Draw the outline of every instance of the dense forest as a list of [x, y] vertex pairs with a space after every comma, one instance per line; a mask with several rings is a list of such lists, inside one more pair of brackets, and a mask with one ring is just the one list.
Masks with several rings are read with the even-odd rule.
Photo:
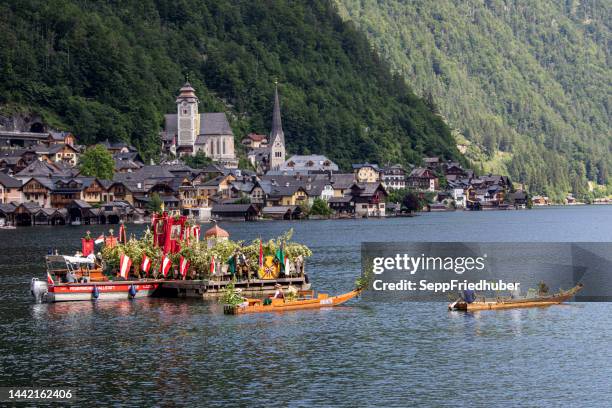
[[602, 184], [611, 183], [612, 159], [611, 105], [612, 89], [612, 69], [610, 63], [610, 25], [612, 21], [612, 2], [597, 0], [534, 1], [520, 0], [418, 0], [409, 2], [398, 0], [336, 0], [341, 15], [357, 24], [367, 34], [382, 56], [392, 63], [394, 71], [405, 77], [416, 92], [424, 97], [444, 115], [466, 145], [468, 157], [486, 170], [509, 172], [513, 179], [527, 183], [532, 191], [558, 196], [567, 191], [582, 194], [588, 189], [587, 180]]
[[389, 64], [380, 59], [364, 34], [340, 17], [334, 4], [323, 0], [302, 1], [280, 0], [256, 1], [225, 0], [205, 1], [181, 0], [82, 1], [76, 0], [0, 0], [0, 106], [4, 114], [27, 109], [40, 113], [51, 126], [73, 131], [81, 143], [88, 144], [106, 139], [130, 141], [147, 157], [154, 157], [160, 146], [158, 135], [164, 113], [175, 111], [174, 99], [187, 73], [201, 100], [200, 111], [226, 111], [238, 140], [250, 131], [267, 133], [270, 127], [274, 81], [278, 80], [282, 103], [283, 123], [289, 150], [295, 153], [321, 152], [345, 167], [356, 161], [418, 163], [423, 155], [441, 155], [450, 159], [463, 159], [446, 124], [425, 101], [414, 94], [401, 76], [392, 74]]

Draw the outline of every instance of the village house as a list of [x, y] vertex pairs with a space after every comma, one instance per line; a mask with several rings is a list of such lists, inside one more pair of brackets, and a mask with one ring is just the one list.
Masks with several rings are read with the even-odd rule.
[[23, 203], [35, 203], [40, 207], [51, 208], [51, 193], [54, 187], [52, 181], [47, 178], [30, 177], [22, 186], [21, 190], [23, 194]]
[[251, 149], [264, 148], [268, 146], [268, 141], [267, 136], [255, 133], [249, 133], [243, 140], [242, 138], [241, 144], [246, 147]]
[[329, 176], [329, 180], [334, 192], [333, 197], [336, 198], [341, 198], [349, 194], [352, 186], [356, 181], [354, 173], [337, 173]]
[[408, 177], [407, 182], [407, 186], [415, 189], [427, 191], [436, 191], [438, 188], [438, 179], [435, 175], [431, 169], [427, 168], [418, 167], [413, 169]]
[[352, 166], [356, 181], [359, 183], [374, 183], [382, 180], [382, 176], [381, 178], [382, 173], [381, 169], [375, 164], [366, 163], [364, 164], [353, 164]]
[[405, 169], [399, 164], [394, 165], [388, 165], [382, 169], [382, 181], [384, 185], [387, 190], [396, 190], [405, 189], [406, 185]]
[[287, 183], [284, 185], [279, 185], [272, 182], [272, 188], [266, 200], [269, 206], [277, 206], [308, 205], [308, 194], [303, 186], [296, 184], [298, 183], [292, 184]]
[[114, 166], [114, 171], [119, 173], [132, 172], [142, 168], [144, 164], [138, 152], [134, 151], [129, 151], [127, 152], [117, 152], [113, 154]]
[[12, 202], [21, 203], [23, 200], [23, 194], [21, 190], [22, 182], [4, 173], [0, 172], [0, 204], [7, 204]]
[[448, 176], [454, 176], [455, 180], [457, 178], [462, 178], [467, 176], [467, 175], [466, 171], [462, 168], [460, 164], [456, 162], [449, 162], [443, 166], [444, 171], [443, 169], [444, 174], [447, 178], [448, 179]]
[[16, 174], [38, 159], [36, 152], [32, 149], [6, 149], [4, 150], [0, 150], [0, 171]]
[[302, 217], [303, 214], [300, 206], [295, 205], [293, 206], [274, 206], [264, 207], [262, 210], [262, 216], [265, 218], [280, 220], [290, 220], [303, 218]]
[[353, 201], [353, 197], [349, 194], [342, 196], [335, 196], [329, 199], [328, 203], [329, 207], [333, 210], [335, 214], [340, 216], [343, 215], [353, 215], [355, 212], [355, 202]]
[[107, 186], [106, 191], [103, 195], [103, 202], [111, 202], [117, 200], [128, 202], [130, 205], [134, 205], [134, 198], [133, 193], [129, 185], [121, 181], [113, 181]]
[[217, 196], [221, 198], [230, 198], [230, 188], [232, 184], [236, 179], [232, 174], [225, 174], [216, 177], [203, 183], [197, 185], [203, 197], [210, 197]]
[[550, 202], [549, 197], [545, 196], [537, 195], [532, 197], [532, 204], [535, 206], [545, 206], [550, 205]]
[[386, 214], [385, 203], [388, 193], [381, 182], [374, 182], [372, 183], [355, 183], [351, 188], [351, 195], [355, 210], [355, 214], [358, 216], [367, 217], [384, 217]]
[[439, 157], [427, 157], [423, 158], [424, 167], [435, 172], [440, 170], [442, 163], [442, 162]]
[[48, 146], [43, 146], [37, 147], [35, 151], [39, 159], [40, 160], [44, 160], [50, 163], [63, 163], [71, 167], [77, 166], [78, 162], [79, 151], [71, 145], [63, 144], [53, 144]]
[[256, 206], [252, 204], [214, 204], [211, 210], [212, 218], [216, 220], [232, 220], [253, 221], [259, 219], [261, 216], [261, 210]]

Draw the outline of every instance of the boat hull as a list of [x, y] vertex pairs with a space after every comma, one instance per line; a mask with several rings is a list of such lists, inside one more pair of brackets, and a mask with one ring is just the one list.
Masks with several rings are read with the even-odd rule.
[[359, 295], [361, 291], [355, 290], [344, 294], [332, 297], [321, 293], [317, 298], [299, 300], [286, 302], [282, 299], [272, 299], [272, 303], [268, 305], [263, 305], [261, 299], [249, 300], [249, 306], [232, 306], [226, 305], [224, 308], [224, 313], [229, 314], [243, 314], [252, 313], [275, 312], [280, 312], [296, 310], [315, 309], [338, 306]]
[[[107, 282], [99, 283], [71, 284], [49, 285], [46, 301], [50, 302], [79, 301], [104, 300], [116, 300], [136, 298], [149, 297], [157, 290], [160, 285], [159, 281], [144, 282], [142, 281], [124, 281], [120, 282]], [[130, 295], [130, 288], [133, 284], [136, 290], [135, 296]], [[97, 288], [98, 295], [96, 298], [94, 288]]]
[[546, 307], [560, 304], [569, 300], [584, 287], [581, 284], [565, 292], [561, 292], [552, 296], [529, 299], [503, 299], [488, 301], [476, 301], [471, 303], [467, 303], [463, 301], [459, 301], [449, 305], [449, 310], [473, 311], [492, 310], [498, 310], [519, 308], [542, 307]]

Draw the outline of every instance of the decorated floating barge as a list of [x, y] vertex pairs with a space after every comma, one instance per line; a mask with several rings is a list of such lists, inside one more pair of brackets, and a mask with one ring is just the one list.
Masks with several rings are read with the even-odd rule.
[[[248, 244], [229, 240], [229, 233], [216, 225], [205, 232], [204, 240], [200, 241], [200, 227], [189, 223], [185, 217], [173, 217], [167, 214], [153, 217], [151, 229], [147, 229], [141, 239], [127, 238], [124, 225], [120, 227], [119, 236], [100, 236], [95, 240], [88, 235], [82, 239], [82, 252], [75, 256], [51, 255], [46, 256], [47, 270], [47, 280], [32, 278], [31, 293], [39, 301], [59, 302], [66, 301], [132, 299], [151, 296], [213, 298], [220, 296], [228, 285], [234, 285], [250, 296], [264, 296], [275, 292], [277, 285], [305, 290], [311, 289], [304, 267], [305, 258], [312, 254], [306, 246], [290, 242], [292, 231], [275, 240], [264, 242], [260, 238]], [[95, 244], [103, 244], [100, 253], [94, 254]]]

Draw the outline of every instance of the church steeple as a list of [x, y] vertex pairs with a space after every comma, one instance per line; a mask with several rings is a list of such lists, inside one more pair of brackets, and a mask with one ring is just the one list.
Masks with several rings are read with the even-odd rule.
[[177, 108], [177, 125], [178, 147], [192, 154], [194, 153], [194, 147], [200, 127], [200, 116], [198, 110], [198, 99], [193, 88], [189, 82], [185, 82], [179, 91], [179, 94], [176, 100]]
[[274, 142], [278, 136], [281, 141], [284, 145], [284, 133], [282, 127], [282, 122], [281, 118], [280, 105], [278, 93], [278, 85], [275, 81], [275, 91], [273, 112], [273, 116], [271, 134], [270, 141]]
[[275, 80], [275, 89], [273, 113], [272, 123], [272, 127], [270, 135], [270, 167], [273, 169], [279, 169], [277, 168], [285, 162], [285, 144], [284, 133], [282, 127], [279, 98], [278, 93], [278, 84]]

